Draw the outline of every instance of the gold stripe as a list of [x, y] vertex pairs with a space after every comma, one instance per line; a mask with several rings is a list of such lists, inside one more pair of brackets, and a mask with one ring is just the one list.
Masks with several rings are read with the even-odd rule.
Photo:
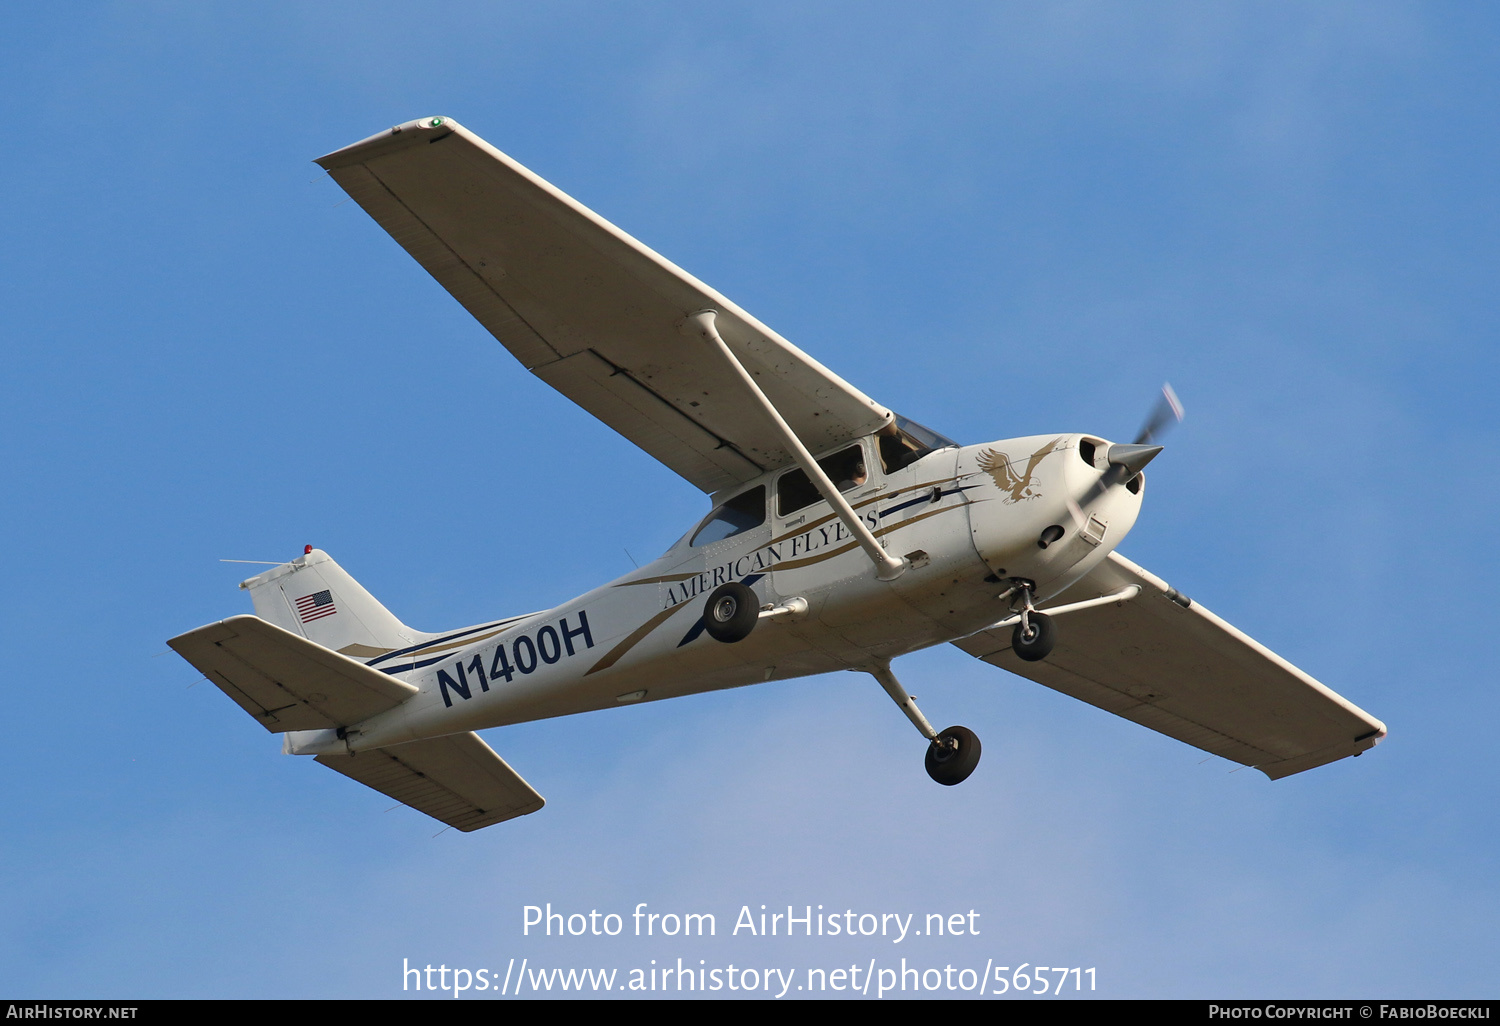
[[699, 575], [696, 571], [691, 573], [673, 574], [620, 582], [613, 586], [619, 587], [644, 584], [671, 583], [686, 580]]
[[[797, 560], [779, 562], [769, 565], [772, 573], [783, 570], [799, 569], [838, 556], [859, 546], [856, 540], [829, 552]], [[967, 502], [929, 511], [911, 518], [899, 524], [882, 527], [873, 532], [879, 537], [894, 532], [936, 515], [964, 508]]]
[[355, 657], [368, 658], [386, 654], [396, 650], [392, 648], [379, 648], [356, 643], [348, 645], [338, 650], [339, 654]]
[[[779, 570], [800, 570], [824, 559], [831, 559], [859, 546], [858, 541], [852, 541], [829, 552], [822, 552], [800, 559], [784, 559], [780, 562], [773, 562], [768, 566], [772, 574]], [[898, 531], [928, 517], [963, 509], [969, 502], [959, 502], [959, 504], [951, 505], [917, 514], [910, 519], [893, 526], [887, 525], [875, 530], [876, 537]]]
[[[907, 493], [957, 481], [958, 476], [906, 486], [891, 493], [882, 492], [852, 504], [852, 508], [859, 509], [879, 501], [892, 499]], [[778, 536], [773, 537], [759, 548], [778, 543], [796, 535], [804, 533], [838, 518], [838, 513], [830, 513], [810, 523], [803, 524]], [[698, 576], [698, 572], [664, 575], [621, 582], [615, 587], [649, 584], [674, 583]]]
[[595, 665], [585, 672], [585, 676], [612, 666], [631, 649], [662, 623], [687, 603], [681, 603], [663, 610], [645, 622], [602, 657]]
[[503, 627], [487, 634], [483, 634], [450, 642], [446, 644], [418, 649], [408, 654], [415, 656], [431, 654], [461, 648], [480, 641], [486, 640], [504, 632], [509, 627]]
[[[611, 667], [631, 649], [687, 603], [685, 602], [664, 609], [645, 622], [602, 657], [584, 676]], [[770, 572], [797, 569], [836, 557], [857, 547], [859, 542], [851, 542], [835, 550], [799, 560], [778, 562], [769, 566]], [[879, 528], [874, 532], [877, 536], [891, 533], [936, 515], [964, 508], [969, 503], [965, 502], [926, 512], [896, 525]], [[924, 485], [917, 485], [902, 491], [909, 491], [946, 482], [932, 482]], [[681, 580], [699, 575], [695, 573], [669, 579]], [[664, 581], [670, 578], [658, 578], [651, 582]], [[649, 583], [645, 580], [627, 583]], [[958, 478], [945, 479], [951, 481]]]
[[851, 542], [839, 548], [813, 557], [776, 563], [772, 568], [773, 573], [785, 570], [798, 569], [821, 562], [835, 557], [858, 547], [858, 542]]
[[914, 516], [899, 524], [880, 528], [874, 533], [878, 536], [899, 530], [917, 523], [928, 518], [964, 508], [970, 503], [967, 501], [946, 507], [942, 507]]
[[[893, 499], [909, 492], [930, 488], [938, 485], [956, 482], [957, 476], [913, 485], [888, 493], [881, 492], [851, 505], [853, 509], [859, 509], [878, 501]], [[770, 540], [767, 544], [774, 544], [792, 536], [803, 533], [838, 518], [838, 514], [832, 512], [810, 523], [800, 525]], [[819, 501], [826, 501], [820, 497]]]

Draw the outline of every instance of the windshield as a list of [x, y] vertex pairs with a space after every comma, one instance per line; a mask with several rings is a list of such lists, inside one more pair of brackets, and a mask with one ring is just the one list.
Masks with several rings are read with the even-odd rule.
[[924, 426], [896, 414], [893, 422], [877, 433], [882, 464], [885, 471], [891, 473], [906, 467], [932, 452], [949, 447], [956, 447], [958, 443]]

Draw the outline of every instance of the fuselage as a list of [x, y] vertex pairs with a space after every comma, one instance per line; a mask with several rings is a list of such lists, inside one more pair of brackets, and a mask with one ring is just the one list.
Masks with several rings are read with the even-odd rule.
[[[1143, 477], [1101, 490], [1108, 442], [1081, 434], [1036, 436], [932, 451], [908, 465], [889, 469], [875, 436], [839, 450], [864, 466], [839, 486], [855, 511], [891, 554], [908, 558], [911, 567], [893, 581], [878, 580], [872, 562], [825, 499], [808, 500], [796, 469], [778, 471], [715, 496], [715, 509], [657, 560], [553, 609], [444, 636], [404, 653], [397, 675], [420, 689], [414, 698], [335, 737], [333, 731], [297, 732], [289, 750], [305, 752], [378, 748], [411, 740], [872, 664], [971, 634], [1010, 614], [1002, 595], [1015, 580], [1030, 582], [1039, 601], [1056, 594], [1100, 563], [1132, 527], [1142, 502]], [[732, 645], [715, 641], [703, 629], [707, 595], [731, 580], [748, 585], [766, 609], [799, 597], [808, 603], [802, 614], [762, 620], [747, 638]]]

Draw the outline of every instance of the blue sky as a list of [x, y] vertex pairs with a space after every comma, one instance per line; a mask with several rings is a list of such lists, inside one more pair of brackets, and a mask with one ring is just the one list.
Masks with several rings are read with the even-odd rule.
[[[1497, 785], [1486, 750], [1496, 713], [1495, 553], [1484, 511], [1495, 506], [1498, 14], [1476, 4], [934, 4], [391, 4], [66, 3], [6, 11], [0, 41], [6, 211], [0, 245], [0, 445], [10, 481], [0, 501], [10, 566], [0, 636], [13, 659], [0, 770], [0, 993], [30, 997], [400, 997], [402, 962], [503, 970], [511, 957], [546, 966], [753, 965], [1094, 966], [1103, 997], [1495, 996]], [[1374, 753], [1274, 783], [942, 647], [896, 667], [933, 720], [970, 725], [985, 741], [982, 766], [962, 788], [937, 788], [921, 770], [922, 743], [872, 680], [847, 673], [492, 731], [485, 738], [549, 799], [543, 813], [466, 836], [294, 757], [170, 651], [164, 639], [248, 608], [233, 559], [283, 560], [316, 543], [414, 627], [436, 630], [556, 604], [662, 550], [707, 508], [705, 497], [530, 376], [310, 161], [400, 120], [449, 114], [712, 285], [882, 402], [967, 443], [1065, 429], [1129, 437], [1168, 378], [1188, 405], [1124, 552], [1388, 723], [1392, 735]], [[890, 940], [727, 936], [741, 905], [907, 913], [980, 911], [980, 937]], [[522, 937], [523, 905], [566, 910], [715, 912], [715, 939]]]

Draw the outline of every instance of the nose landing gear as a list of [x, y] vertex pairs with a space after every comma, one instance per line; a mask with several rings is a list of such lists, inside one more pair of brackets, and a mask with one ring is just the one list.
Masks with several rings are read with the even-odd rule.
[[[1040, 661], [1050, 654], [1055, 644], [1055, 630], [1051, 617], [1036, 611], [1032, 597], [1035, 586], [1031, 581], [1014, 579], [1012, 590], [1006, 594], [1018, 593], [1020, 608], [1012, 635], [1012, 649], [1017, 656], [1026, 661]], [[1017, 599], [1012, 599], [1012, 610], [1016, 607]]]
[[1124, 603], [1140, 593], [1140, 585], [1129, 585], [1113, 593], [1049, 608], [1047, 614], [1037, 611], [1033, 602], [1034, 582], [1013, 577], [1011, 587], [997, 597], [1001, 600], [1010, 599], [1012, 614], [985, 629], [992, 632], [1012, 625], [1012, 651], [1022, 660], [1033, 662], [1046, 658], [1053, 650], [1056, 640], [1056, 633], [1052, 617], [1112, 603]]

